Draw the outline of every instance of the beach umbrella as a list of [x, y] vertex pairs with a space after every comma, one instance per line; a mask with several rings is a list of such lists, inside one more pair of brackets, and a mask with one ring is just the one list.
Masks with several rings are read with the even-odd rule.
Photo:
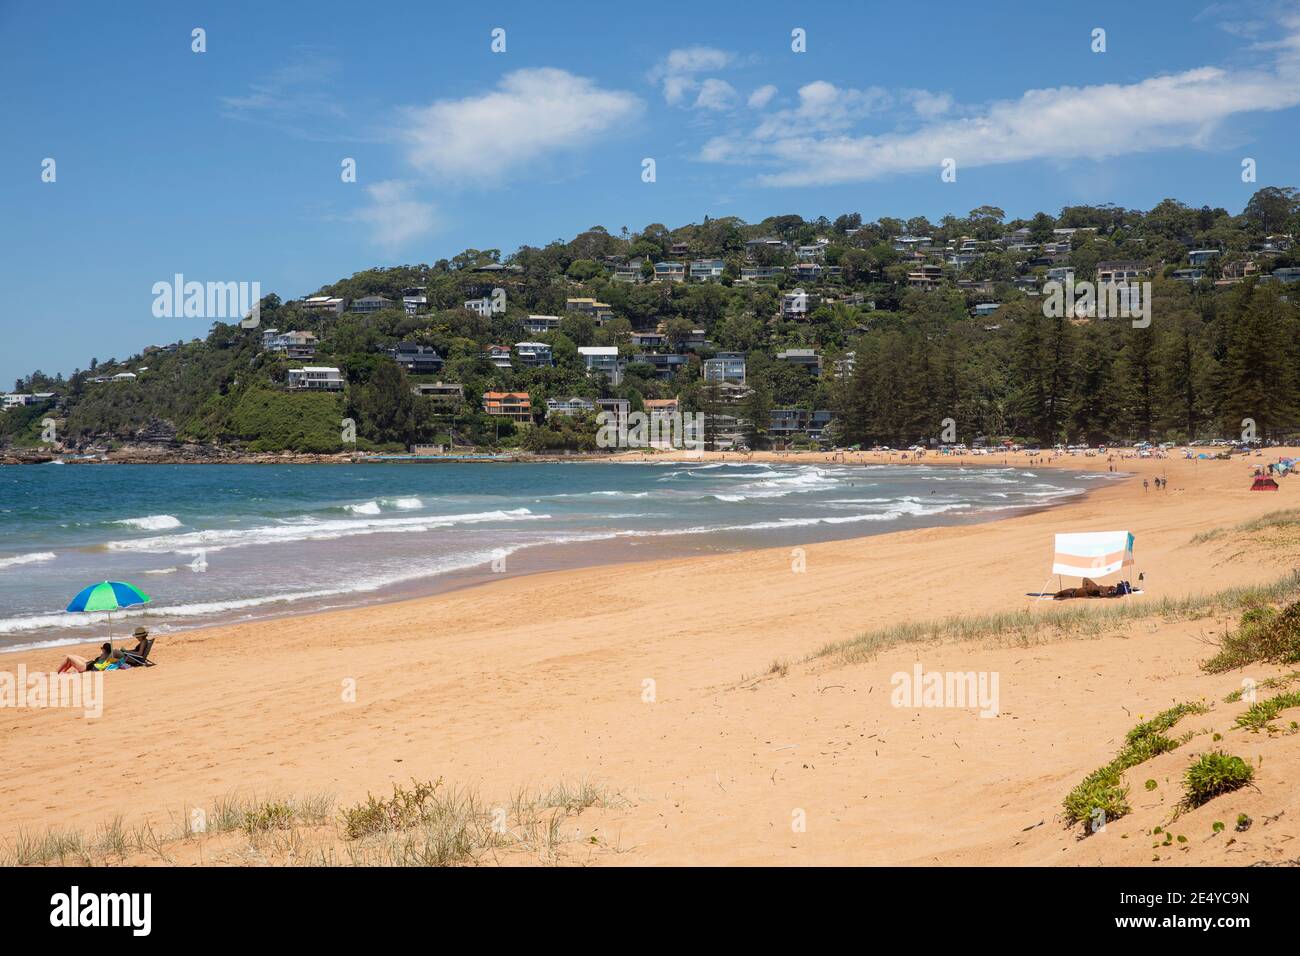
[[149, 603], [152, 599], [133, 585], [125, 582], [105, 581], [87, 587], [78, 593], [67, 606], [66, 611], [89, 613], [99, 611], [109, 612], [110, 638], [111, 638], [111, 611]]

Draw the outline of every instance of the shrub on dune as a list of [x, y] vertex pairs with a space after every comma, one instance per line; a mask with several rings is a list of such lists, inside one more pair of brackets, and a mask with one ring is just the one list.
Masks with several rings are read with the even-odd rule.
[[1182, 806], [1187, 809], [1198, 807], [1218, 796], [1238, 789], [1253, 782], [1254, 769], [1241, 758], [1218, 750], [1203, 755], [1186, 771], [1184, 782], [1185, 795]]

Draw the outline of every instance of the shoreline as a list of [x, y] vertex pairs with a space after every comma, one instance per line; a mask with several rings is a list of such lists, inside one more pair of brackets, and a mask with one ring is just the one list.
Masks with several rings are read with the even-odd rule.
[[[867, 661], [847, 664], [810, 656], [829, 643], [900, 623], [1062, 606], [1027, 598], [1049, 576], [1052, 532], [1126, 528], [1136, 535], [1137, 568], [1147, 573], [1147, 594], [1124, 601], [1151, 602], [1277, 579], [1300, 562], [1289, 547], [1236, 557], [1239, 544], [1192, 543], [1198, 534], [1293, 506], [1292, 481], [1273, 494], [1250, 493], [1245, 462], [1132, 459], [1112, 463], [1131, 475], [1056, 506], [979, 523], [929, 527], [808, 545], [805, 570], [793, 573], [788, 547], [538, 573], [393, 603], [192, 630], [159, 638], [155, 668], [106, 675], [105, 714], [96, 721], [55, 709], [1, 712], [0, 755], [10, 772], [0, 786], [0, 839], [50, 825], [94, 828], [115, 814], [153, 822], [235, 791], [268, 795], [330, 792], [346, 803], [416, 777], [478, 788], [493, 796], [564, 777], [596, 780], [627, 796], [627, 807], [598, 813], [601, 836], [624, 850], [592, 863], [1149, 863], [1143, 839], [1080, 840], [1051, 820], [1067, 790], [1110, 756], [1136, 720], [1188, 697], [1218, 700], [1239, 684], [1240, 675], [1205, 676], [1196, 665], [1220, 621], [1148, 622], [1075, 639], [926, 642], [885, 647]], [[889, 706], [889, 674], [925, 668], [1001, 671], [1003, 704], [997, 720], [964, 711], [909, 711]], [[1297, 762], [1269, 753], [1257, 796], [1277, 812], [1275, 774], [1291, 774]], [[63, 651], [6, 654], [6, 665], [49, 670]], [[102, 735], [132, 740], [84, 760], [86, 741]], [[1143, 492], [1139, 478], [1168, 473], [1168, 492]], [[791, 807], [808, 811], [808, 832], [791, 838]], [[1178, 778], [1185, 755], [1174, 753], [1159, 780]], [[1189, 862], [1224, 859], [1198, 843]], [[1163, 785], [1142, 800], [1154, 807], [1171, 792]], [[356, 699], [341, 700], [340, 687], [350, 680]]]
[[[781, 542], [751, 542], [708, 554], [680, 543], [692, 536], [663, 534], [663, 540], [638, 538], [577, 543], [546, 543], [526, 546], [511, 554], [508, 571], [492, 572], [480, 565], [388, 584], [369, 592], [358, 591], [317, 598], [289, 598], [268, 602], [267, 607], [280, 609], [242, 614], [236, 609], [215, 614], [215, 620], [167, 626], [158, 636], [171, 637], [209, 628], [225, 627], [346, 610], [377, 607], [480, 587], [494, 582], [554, 572], [580, 572], [587, 568], [614, 565], [639, 565], [657, 561], [686, 560], [720, 554], [787, 550], [838, 541], [866, 540], [907, 530], [975, 525], [1063, 507], [1092, 495], [1106, 485], [1100, 481], [1040, 503], [992, 506], [931, 516], [934, 522], [910, 529], [884, 529], [871, 534], [818, 537], [791, 530]], [[700, 463], [765, 463], [795, 465], [830, 464], [821, 453], [735, 453], [712, 453]], [[0, 658], [7, 654], [55, 649], [94, 650], [96, 640], [79, 635], [54, 635], [0, 647]], [[977, 461], [883, 461], [851, 459], [833, 463], [839, 466], [924, 466], [942, 464], [966, 468], [1001, 470], [1018, 466], [985, 462], [981, 456], [973, 456]], [[688, 452], [645, 460], [632, 454], [594, 461], [611, 465], [668, 464], [696, 461]], [[1031, 466], [1081, 474], [1101, 472], [1100, 468], [1072, 467], [1082, 463], [1068, 458], [1052, 465]], [[129, 629], [131, 622], [151, 627], [150, 618], [163, 615], [128, 611], [118, 618]], [[1119, 484], [1133, 476], [1120, 471], [1108, 479]], [[632, 552], [639, 548], [661, 552], [649, 557]], [[93, 632], [104, 626], [88, 624], [77, 626]], [[598, 552], [591, 558], [584, 551]]]

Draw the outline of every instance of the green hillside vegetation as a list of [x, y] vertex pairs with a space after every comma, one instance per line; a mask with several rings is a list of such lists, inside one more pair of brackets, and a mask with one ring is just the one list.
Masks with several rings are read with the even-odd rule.
[[[341, 419], [354, 419], [360, 449], [400, 449], [412, 444], [449, 441], [537, 450], [591, 449], [596, 425], [589, 419], [543, 421], [546, 398], [627, 398], [635, 410], [647, 399], [680, 398], [683, 411], [733, 415], [748, 422], [748, 443], [763, 446], [772, 408], [829, 409], [836, 419], [827, 436], [837, 442], [901, 446], [937, 437], [949, 417], [961, 441], [1008, 436], [1037, 444], [1176, 440], [1240, 435], [1243, 419], [1252, 419], [1260, 438], [1283, 437], [1300, 429], [1300, 300], [1295, 286], [1260, 278], [1299, 261], [1286, 236], [1300, 233], [1300, 192], [1272, 187], [1259, 190], [1240, 215], [1165, 200], [1147, 212], [1110, 206], [1078, 206], [1009, 222], [999, 208], [982, 207], [963, 217], [863, 220], [857, 213], [813, 220], [786, 214], [752, 224], [728, 217], [671, 229], [655, 223], [635, 232], [591, 228], [569, 241], [515, 251], [469, 250], [436, 264], [370, 268], [317, 291], [353, 299], [381, 293], [397, 307], [369, 314], [308, 315], [298, 302], [265, 297], [258, 330], [216, 322], [206, 338], [79, 370], [65, 380], [38, 372], [16, 383], [16, 391], [55, 391], [61, 438], [80, 446], [160, 434], [247, 450], [342, 451]], [[1099, 261], [1137, 260], [1148, 270], [1154, 293], [1151, 326], [1137, 329], [1126, 319], [1084, 321], [1045, 317], [1041, 298], [1026, 294], [1044, 280], [1049, 261], [1092, 281]], [[343, 393], [289, 393], [285, 387], [292, 361], [261, 349], [265, 328], [313, 332], [321, 342], [312, 364], [340, 367], [347, 383]], [[929, 237], [936, 248], [968, 238], [978, 243], [978, 257], [959, 270], [941, 255], [930, 255], [944, 279], [933, 291], [909, 287], [908, 273], [922, 265], [894, 247], [898, 236]], [[719, 282], [615, 282], [614, 267], [638, 257], [643, 276], [659, 261], [724, 260]], [[702, 380], [701, 363], [721, 350], [746, 353], [749, 396], [732, 406]], [[688, 361], [672, 380], [659, 380], [629, 340], [633, 331], [657, 331]], [[555, 367], [500, 369], [489, 361], [485, 347], [522, 341], [550, 343]], [[532, 429], [481, 414], [481, 395], [487, 389], [528, 392], [535, 413]], [[383, 350], [403, 341], [433, 346], [446, 362], [438, 375], [410, 378]], [[590, 345], [616, 346], [629, 365], [620, 385], [587, 374], [577, 348]], [[0, 413], [0, 442], [19, 445], [39, 439], [39, 415], [31, 406]], [[412, 392], [414, 384], [437, 380], [464, 385], [465, 403], [452, 411]], [[795, 277], [796, 248], [823, 240], [820, 277]], [[1218, 251], [1197, 283], [1174, 279], [1194, 248]], [[788, 348], [813, 348], [823, 359], [820, 377], [776, 358]], [[566, 306], [567, 299], [585, 297], [609, 304], [614, 317], [602, 325]], [[798, 287], [813, 297], [806, 317], [782, 317], [781, 296]], [[462, 305], [504, 289], [506, 310], [484, 318]], [[531, 333], [521, 324], [530, 313], [562, 316], [557, 331]], [[400, 308], [402, 292], [412, 288], [424, 293], [429, 307], [413, 317]], [[740, 282], [743, 268], [772, 265], [787, 270], [771, 279]], [[1044, 260], [1042, 243], [1068, 242], [1067, 251]], [[91, 382], [124, 371], [136, 372], [135, 382]], [[745, 243], [762, 236], [785, 243], [746, 251]], [[836, 364], [852, 352], [852, 374], [836, 375]], [[976, 318], [971, 309], [982, 301], [1001, 306]]]

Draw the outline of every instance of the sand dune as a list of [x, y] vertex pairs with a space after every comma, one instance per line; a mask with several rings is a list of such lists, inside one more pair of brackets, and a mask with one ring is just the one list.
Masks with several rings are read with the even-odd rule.
[[[156, 669], [109, 675], [104, 717], [93, 721], [65, 711], [0, 710], [0, 837], [53, 825], [92, 827], [114, 815], [155, 820], [229, 792], [334, 793], [345, 803], [409, 779], [439, 777], [499, 794], [565, 777], [599, 780], [627, 801], [589, 817], [605, 843], [624, 852], [596, 854], [588, 861], [609, 864], [715, 864], [1150, 863], [1243, 863], [1296, 858], [1300, 811], [1291, 785], [1300, 766], [1300, 737], [1256, 735], [1229, 728], [1243, 705], [1221, 702], [1243, 675], [1206, 675], [1197, 667], [1227, 618], [1135, 621], [1100, 636], [903, 644], [858, 664], [808, 656], [826, 644], [894, 623], [1021, 608], [1039, 614], [1061, 606], [1026, 597], [1048, 582], [1052, 532], [1127, 529], [1135, 534], [1145, 602], [1277, 579], [1300, 563], [1288, 548], [1249, 551], [1191, 538], [1295, 503], [1291, 478], [1274, 494], [1250, 493], [1246, 461], [1117, 461], [1122, 470], [1169, 477], [1168, 491], [1144, 491], [1140, 479], [1102, 484], [1084, 500], [987, 523], [921, 530], [806, 546], [806, 571], [794, 573], [790, 548], [541, 574], [395, 604], [188, 632], [159, 639]], [[1059, 821], [1061, 799], [1085, 774], [1111, 758], [1137, 720], [1179, 701], [1203, 699], [1214, 708], [1184, 725], [1204, 735], [1134, 771], [1133, 814], [1084, 841]], [[1154, 851], [1149, 831], [1169, 820], [1183, 769], [1215, 731], [1260, 767], [1255, 788], [1224, 797], [1177, 820], [1188, 843]], [[892, 707], [890, 677], [920, 662], [926, 670], [998, 672], [1001, 713], [989, 719], [972, 710]], [[1, 667], [54, 668], [62, 651], [6, 654]], [[1076, 458], [1031, 466], [1105, 469], [1105, 460]], [[1230, 832], [1238, 811], [1258, 821], [1245, 833]], [[1228, 821], [1228, 834], [1211, 835], [1215, 820]]]

